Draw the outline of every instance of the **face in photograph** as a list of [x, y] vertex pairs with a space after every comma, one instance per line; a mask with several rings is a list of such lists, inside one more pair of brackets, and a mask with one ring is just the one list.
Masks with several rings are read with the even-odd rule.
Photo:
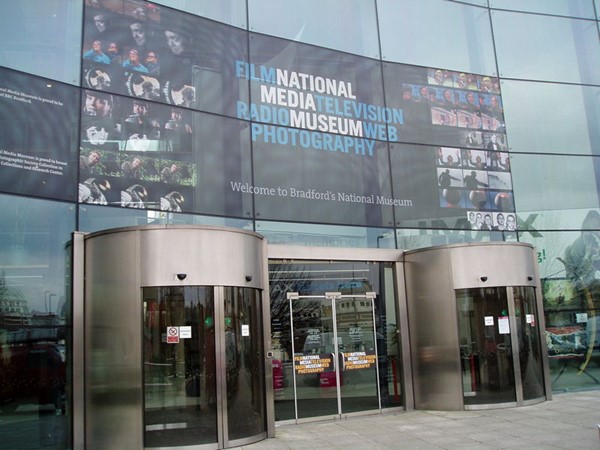
[[91, 144], [95, 146], [104, 145], [108, 138], [108, 133], [105, 128], [99, 126], [93, 125], [86, 128], [86, 135], [88, 140]]
[[187, 40], [183, 34], [174, 31], [166, 30], [165, 35], [166, 42], [168, 47], [174, 55], [182, 55], [186, 50]]
[[146, 45], [147, 37], [144, 23], [136, 22], [130, 25], [130, 29], [133, 40], [139, 47]]

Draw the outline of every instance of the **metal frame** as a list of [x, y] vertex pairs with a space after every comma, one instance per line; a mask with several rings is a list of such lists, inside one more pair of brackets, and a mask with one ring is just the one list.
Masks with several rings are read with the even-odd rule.
[[[406, 287], [404, 266], [404, 250], [394, 249], [351, 248], [329, 247], [318, 247], [275, 245], [270, 244], [266, 252], [268, 259], [299, 260], [365, 262], [363, 261], [388, 263], [393, 264], [395, 288], [396, 320], [399, 328], [396, 332], [400, 335], [401, 348], [400, 346], [402, 368], [401, 381], [404, 406], [397, 406], [379, 410], [384, 411], [415, 410], [413, 378], [413, 367], [411, 355], [410, 333], [408, 321], [408, 306], [406, 294]], [[290, 419], [278, 423], [301, 423], [310, 419]], [[274, 393], [268, 406], [274, 410]], [[296, 394], [295, 371], [293, 375], [294, 387], [294, 397]], [[266, 269], [267, 279], [265, 286], [268, 286], [268, 269]], [[363, 413], [349, 413], [348, 416]], [[270, 326], [270, 313], [267, 321]], [[270, 304], [269, 298], [265, 304]], [[382, 396], [379, 392], [379, 402]], [[294, 416], [297, 418], [297, 409]], [[274, 424], [274, 411], [272, 416]]]
[[84, 293], [84, 233], [74, 232], [72, 239], [71, 247], [72, 267], [72, 324], [73, 328], [72, 343], [72, 372], [73, 444], [74, 449], [85, 449], [85, 373], [84, 360], [85, 348]]
[[214, 286], [214, 307], [215, 315], [214, 319], [215, 333], [215, 375], [217, 386], [216, 395], [217, 393], [217, 440], [219, 449], [227, 447], [229, 442], [228, 435], [229, 433], [227, 411], [224, 407], [227, 396], [226, 369], [226, 348], [224, 330], [224, 286]]
[[513, 291], [512, 286], [506, 286], [506, 293], [509, 317], [510, 333], [511, 351], [513, 366], [513, 374], [515, 385], [515, 390], [517, 406], [521, 406], [523, 403], [523, 386], [521, 376], [521, 366], [519, 354], [521, 350], [519, 346], [517, 331], [518, 330], [517, 323]]

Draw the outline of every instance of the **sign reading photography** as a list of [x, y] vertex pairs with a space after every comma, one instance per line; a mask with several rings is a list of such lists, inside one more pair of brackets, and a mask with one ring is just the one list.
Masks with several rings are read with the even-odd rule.
[[0, 135], [0, 190], [4, 192], [38, 196], [64, 200], [74, 200], [77, 170], [76, 159], [76, 126], [78, 114], [76, 89], [62, 84], [45, 80], [0, 68], [0, 121], [2, 128]]
[[[393, 64], [263, 35], [249, 34], [249, 41], [242, 30], [147, 2], [114, 1], [102, 7], [87, 5], [82, 77], [91, 103], [83, 104], [79, 198], [81, 202], [284, 221], [379, 227], [429, 227], [492, 230], [514, 229], [515, 219], [510, 164], [498, 78], [433, 68]], [[110, 105], [111, 113], [105, 118], [101, 103]]]

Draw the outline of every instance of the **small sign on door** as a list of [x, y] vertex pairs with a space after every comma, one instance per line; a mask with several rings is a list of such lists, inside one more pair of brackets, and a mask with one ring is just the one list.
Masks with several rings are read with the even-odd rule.
[[167, 343], [172, 344], [179, 343], [180, 338], [179, 333], [179, 327], [175, 327], [173, 326], [167, 328]]
[[499, 334], [509, 334], [510, 332], [509, 320], [508, 316], [502, 316], [498, 317], [498, 326]]
[[192, 338], [192, 327], [190, 326], [180, 326], [179, 329], [179, 335], [180, 339], [188, 339]]
[[245, 337], [250, 336], [250, 332], [249, 325], [246, 325], [242, 324], [241, 329], [241, 333], [243, 337]]

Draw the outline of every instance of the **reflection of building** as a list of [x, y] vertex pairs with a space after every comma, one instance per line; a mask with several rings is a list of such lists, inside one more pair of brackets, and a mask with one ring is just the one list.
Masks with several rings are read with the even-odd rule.
[[[554, 386], [556, 390], [599, 388], [589, 377], [576, 377], [593, 337], [593, 317], [600, 316], [600, 256], [593, 245], [600, 223], [583, 222], [589, 211], [599, 211], [600, 162], [596, 99], [600, 85], [600, 72], [593, 67], [600, 49], [599, 36], [580, 32], [598, 25], [597, 11], [569, 8], [538, 2], [524, 11], [453, 0], [364, 2], [359, 13], [343, 0], [330, 0], [342, 10], [349, 34], [330, 27], [340, 19], [297, 2], [293, 15], [274, 2], [267, 16], [257, 2], [221, 1], [205, 16], [201, 5], [189, 11], [138, 0], [57, 0], [40, 7], [34, 2], [4, 2], [0, 69], [0, 268], [11, 274], [0, 288], [0, 339], [51, 341], [60, 347], [59, 327], [72, 328], [69, 265], [63, 249], [74, 231], [90, 232], [130, 225], [206, 224], [256, 231], [278, 246], [345, 249], [350, 260], [354, 249], [371, 249], [367, 261], [387, 264], [385, 249], [410, 250], [441, 244], [470, 244], [493, 241], [520, 241], [535, 245], [540, 253], [541, 276], [546, 284], [569, 282], [576, 291], [558, 305], [552, 292], [544, 291], [551, 356], [564, 374]], [[126, 75], [121, 64], [133, 46], [130, 25], [138, 19], [148, 27], [143, 46], [137, 43], [143, 62], [151, 52], [160, 62], [160, 71], [150, 77]], [[275, 342], [284, 367], [292, 359], [288, 305], [272, 311]], [[359, 302], [339, 304], [339, 320], [354, 338], [367, 327], [368, 310]], [[377, 305], [375, 322], [384, 328], [387, 356], [402, 354], [396, 327], [400, 316]], [[99, 38], [106, 50], [111, 32], [121, 51], [116, 64], [95, 64], [81, 56]], [[399, 24], [406, 16], [433, 29], [460, 28], [451, 39], [425, 40]], [[133, 182], [118, 171], [123, 160], [134, 157], [144, 159], [143, 190], [127, 191]], [[437, 186], [442, 166], [467, 174], [476, 169], [478, 184]], [[302, 347], [316, 318], [332, 312], [316, 306], [303, 309], [297, 344]], [[97, 150], [102, 156], [91, 179], [73, 163]], [[469, 213], [493, 216], [496, 231], [468, 225]], [[66, 302], [59, 322], [43, 293], [49, 289]], [[362, 292], [322, 278], [318, 291]], [[89, 138], [81, 133], [85, 117], [100, 125]], [[340, 118], [360, 121], [361, 129], [342, 130]], [[380, 282], [379, 289], [403, 291], [391, 277]], [[402, 390], [387, 386], [396, 406], [403, 406]], [[162, 168], [179, 166], [178, 176], [160, 179]], [[595, 349], [585, 370], [598, 370]], [[441, 163], [435, 158], [440, 148], [450, 149]], [[280, 289], [307, 290], [291, 281]], [[323, 265], [331, 263], [330, 255], [318, 253]], [[287, 268], [277, 267], [270, 274], [274, 279]], [[395, 365], [396, 380], [401, 379], [402, 367]], [[419, 52], [403, 44], [417, 41]], [[63, 348], [71, 361], [74, 347]], [[231, 248], [230, 260], [237, 261], [236, 248]], [[536, 36], [555, 36], [543, 43]], [[472, 18], [490, 16], [483, 24]], [[41, 447], [34, 437], [28, 446]]]
[[27, 304], [27, 301], [19, 290], [12, 288], [6, 286], [2, 280], [2, 285], [0, 285], [0, 325], [5, 326], [30, 325], [32, 317]]

